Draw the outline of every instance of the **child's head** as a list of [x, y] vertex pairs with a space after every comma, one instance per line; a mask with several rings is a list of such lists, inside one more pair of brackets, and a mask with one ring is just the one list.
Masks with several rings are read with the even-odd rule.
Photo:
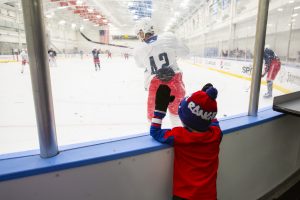
[[216, 100], [218, 92], [216, 88], [215, 88], [210, 84], [206, 84], [203, 89], [194, 93], [190, 96], [183, 99], [180, 104], [178, 109], [178, 113], [181, 120], [184, 126], [189, 128], [195, 131], [206, 131], [211, 123], [211, 120], [214, 119], [217, 114], [217, 104]]

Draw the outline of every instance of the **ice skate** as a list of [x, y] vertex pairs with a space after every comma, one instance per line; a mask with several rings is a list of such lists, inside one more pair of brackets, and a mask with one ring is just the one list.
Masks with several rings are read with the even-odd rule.
[[273, 95], [269, 93], [265, 93], [263, 97], [266, 98], [271, 98], [272, 96]]

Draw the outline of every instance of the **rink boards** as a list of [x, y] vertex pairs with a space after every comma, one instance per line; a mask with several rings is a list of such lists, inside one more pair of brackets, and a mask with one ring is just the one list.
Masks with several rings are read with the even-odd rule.
[[[209, 58], [193, 57], [192, 59], [194, 64], [202, 67], [206, 67], [212, 70], [216, 70], [225, 74], [230, 72], [232, 76], [236, 76], [244, 79], [250, 80], [253, 68], [252, 60], [234, 60], [223, 58], [213, 59], [215, 58]], [[288, 63], [282, 62], [281, 69], [278, 74], [276, 79], [274, 81], [274, 88], [284, 93], [288, 93], [299, 90], [300, 86], [300, 63]], [[264, 71], [264, 66], [263, 69]]]

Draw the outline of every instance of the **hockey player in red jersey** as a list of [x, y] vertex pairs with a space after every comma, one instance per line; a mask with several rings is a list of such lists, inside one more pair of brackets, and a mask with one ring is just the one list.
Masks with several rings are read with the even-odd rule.
[[110, 50], [108, 50], [107, 54], [107, 58], [112, 58], [112, 54]]
[[265, 98], [269, 98], [272, 97], [273, 86], [273, 82], [275, 79], [279, 71], [280, 71], [281, 65], [280, 59], [278, 57], [274, 52], [274, 51], [270, 49], [268, 45], [266, 45], [266, 48], [265, 48], [263, 57], [265, 61], [265, 68], [263, 73], [262, 76], [263, 78], [267, 73], [267, 88], [268, 92], [264, 95]]
[[217, 94], [217, 89], [212, 86], [209, 82], [201, 90], [194, 93], [190, 96], [183, 99], [179, 106], [178, 111], [183, 127], [176, 127], [172, 129], [161, 129], [162, 121], [166, 114], [168, 104], [175, 99], [171, 94], [170, 88], [166, 85], [160, 85], [156, 93], [154, 117], [152, 119], [152, 123], [150, 129], [151, 136], [156, 140], [162, 143], [166, 143], [174, 146], [174, 160], [173, 183], [173, 200], [216, 200], [217, 196], [216, 183], [219, 160], [218, 158], [220, 145], [222, 137], [222, 132], [216, 119], [217, 109], [217, 104], [216, 100]]
[[98, 67], [100, 71], [100, 57], [99, 59], [100, 50], [94, 49], [92, 51], [93, 59], [95, 67], [95, 71], [97, 71]]
[[177, 126], [180, 122], [177, 110], [179, 104], [185, 95], [185, 87], [182, 78], [182, 73], [177, 63], [177, 58], [187, 56], [190, 49], [176, 38], [175, 35], [169, 32], [159, 35], [155, 35], [153, 24], [148, 18], [137, 25], [137, 32], [142, 42], [135, 50], [134, 54], [134, 58], [138, 67], [145, 68], [145, 83], [144, 88], [148, 90], [147, 115], [148, 120], [151, 121], [153, 115], [156, 91], [160, 84], [168, 85], [171, 89], [171, 93], [175, 98], [174, 102], [169, 105], [170, 118], [172, 126]]

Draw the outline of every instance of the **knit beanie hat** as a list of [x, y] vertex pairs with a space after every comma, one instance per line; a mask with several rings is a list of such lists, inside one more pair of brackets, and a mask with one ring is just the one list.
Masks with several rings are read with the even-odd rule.
[[181, 120], [184, 125], [193, 130], [200, 131], [206, 131], [208, 128], [210, 124], [212, 119], [214, 119], [217, 114], [217, 105], [216, 98], [218, 93], [217, 89], [211, 86], [212, 87], [206, 88], [205, 87], [205, 91], [201, 90], [194, 93], [189, 97], [185, 97], [181, 102], [178, 109], [178, 113]]

